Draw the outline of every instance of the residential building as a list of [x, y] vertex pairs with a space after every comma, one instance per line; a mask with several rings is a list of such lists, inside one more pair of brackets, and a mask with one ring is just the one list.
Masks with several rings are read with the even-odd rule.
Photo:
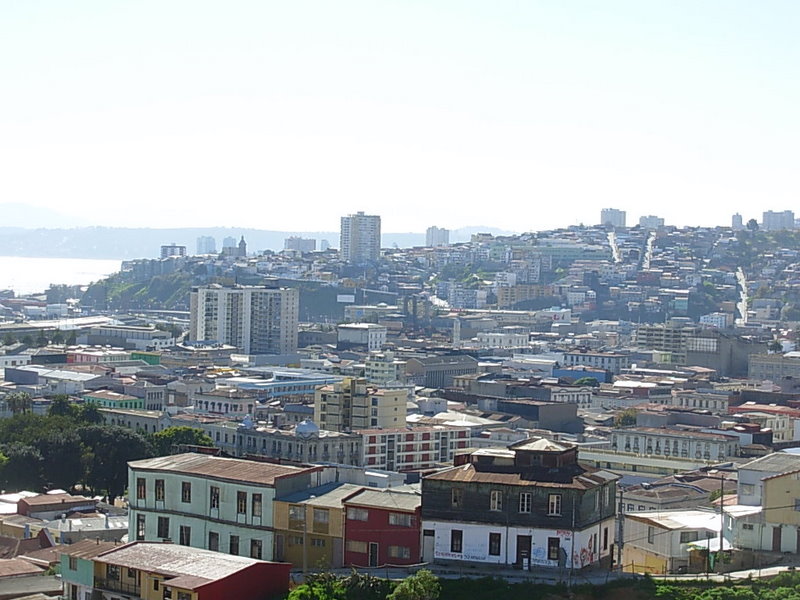
[[605, 208], [601, 210], [600, 225], [609, 225], [613, 227], [620, 228], [626, 227], [626, 211], [610, 208]]
[[794, 472], [800, 470], [800, 456], [782, 452], [777, 452], [753, 460], [739, 466], [738, 471], [738, 484], [737, 489], [738, 503], [742, 505], [757, 506], [762, 506], [764, 497], [764, 481], [769, 478], [789, 472]]
[[731, 222], [731, 226], [733, 231], [739, 231], [744, 230], [744, 226], [742, 214], [736, 213], [732, 217]]
[[639, 226], [646, 229], [662, 229], [665, 224], [664, 218], [656, 217], [658, 216], [649, 215], [647, 216], [641, 216], [639, 220]]
[[448, 229], [440, 228], [436, 226], [427, 227], [426, 234], [426, 247], [436, 247], [449, 245], [449, 238], [450, 232]]
[[103, 408], [145, 410], [146, 408], [146, 403], [145, 399], [130, 395], [119, 393], [105, 389], [85, 393], [83, 397], [84, 402], [94, 403]]
[[692, 458], [700, 460], [722, 462], [739, 455], [739, 440], [738, 436], [719, 433], [709, 433], [693, 429], [675, 429], [644, 427], [630, 427], [611, 430], [611, 449], [618, 452], [631, 453], [637, 455], [652, 455], [668, 457]]
[[365, 379], [357, 378], [345, 378], [343, 381], [318, 388], [315, 394], [314, 413], [314, 421], [323, 429], [334, 431], [346, 431], [378, 427], [393, 428], [404, 426], [407, 412], [408, 393], [406, 389], [377, 388], [369, 385]]
[[748, 377], [751, 379], [766, 380], [777, 382], [785, 378], [800, 379], [800, 353], [796, 352], [791, 352], [784, 354], [777, 353], [775, 354], [751, 354], [749, 357]]
[[405, 380], [406, 361], [395, 358], [395, 354], [390, 351], [385, 352], [371, 352], [365, 361], [365, 377], [368, 383], [379, 386], [394, 385], [402, 385]]
[[104, 346], [108, 345], [120, 347], [124, 349], [133, 349], [145, 351], [162, 350], [175, 345], [175, 338], [171, 333], [151, 327], [144, 327], [124, 325], [104, 325], [93, 327], [86, 332], [78, 336], [77, 340], [79, 344], [98, 345]]
[[344, 563], [344, 501], [365, 488], [349, 483], [330, 483], [293, 493], [274, 499], [275, 559], [289, 562], [296, 568], [319, 570], [323, 569], [340, 568]]
[[190, 298], [190, 329], [189, 336], [192, 341], [210, 341], [234, 346], [246, 354], [288, 354], [297, 351], [299, 303], [299, 289], [252, 286], [224, 287], [214, 284], [209, 286], [193, 288]]
[[507, 449], [478, 450], [464, 457], [465, 463], [424, 477], [422, 481], [423, 560], [467, 562], [518, 566], [522, 568], [547, 567], [580, 568], [610, 561], [615, 532], [616, 482], [619, 476], [607, 471], [585, 467], [578, 462], [578, 449], [573, 445], [542, 439], [531, 439], [513, 444]]
[[766, 231], [775, 231], [787, 229], [794, 229], [795, 225], [794, 212], [790, 210], [778, 211], [773, 211], [771, 210], [762, 212], [762, 229]]
[[259, 559], [272, 559], [274, 546], [272, 501], [275, 497], [321, 484], [318, 468], [306, 468], [188, 453], [129, 462], [129, 540], [169, 540], [177, 544]]
[[362, 212], [341, 217], [340, 244], [341, 258], [346, 262], [356, 264], [376, 261], [380, 258], [381, 235], [381, 220], [379, 215], [366, 215]]
[[290, 236], [284, 240], [284, 250], [292, 250], [302, 252], [316, 252], [316, 239], [310, 238], [304, 238], [296, 236]]
[[693, 335], [699, 333], [699, 328], [682, 324], [652, 324], [640, 323], [636, 331], [636, 342], [641, 349], [658, 351], [664, 354], [667, 363], [686, 364], [687, 340]]
[[369, 429], [361, 430], [363, 454], [362, 462], [364, 466], [392, 471], [418, 471], [432, 468], [438, 465], [450, 463], [454, 460], [455, 453], [468, 447], [470, 443], [469, 427], [441, 426], [443, 425], [429, 427], [421, 426], [381, 429]]
[[343, 503], [346, 511], [345, 532], [345, 550], [344, 561], [345, 565], [357, 568], [366, 567], [414, 565], [421, 562], [421, 494], [393, 491], [363, 490], [345, 499]]
[[337, 327], [337, 348], [341, 350], [355, 348], [363, 348], [370, 352], [380, 350], [386, 342], [387, 332], [387, 327], [372, 323], [351, 323], [349, 324], [342, 324]]
[[217, 252], [216, 245], [216, 241], [214, 237], [210, 236], [198, 236], [196, 243], [197, 255], [216, 254]]
[[583, 366], [601, 369], [605, 370], [617, 375], [624, 369], [630, 367], [631, 363], [631, 359], [629, 354], [623, 353], [592, 351], [585, 348], [572, 350], [564, 353], [564, 365], [568, 367], [575, 366]]
[[239, 600], [256, 600], [284, 594], [288, 590], [290, 565], [286, 563], [274, 563], [179, 545], [138, 541], [119, 546], [87, 540], [65, 548], [61, 558], [64, 598], [79, 599], [89, 598], [107, 600], [126, 598], [189, 600], [217, 600], [223, 598], [235, 598]]
[[179, 257], [185, 257], [187, 253], [186, 245], [178, 245], [173, 243], [166, 245], [162, 245], [160, 249], [160, 258]]
[[[624, 521], [622, 568], [626, 572], [662, 574], [685, 572], [697, 572], [707, 570], [706, 560], [691, 562], [691, 555], [694, 548], [718, 549], [721, 525], [721, 517], [719, 513], [711, 510], [672, 510], [661, 512], [626, 513]], [[726, 543], [722, 548], [729, 549], [730, 545]]]

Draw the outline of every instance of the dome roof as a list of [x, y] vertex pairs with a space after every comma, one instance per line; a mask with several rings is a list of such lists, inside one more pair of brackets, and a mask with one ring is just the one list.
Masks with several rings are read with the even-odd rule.
[[312, 421], [308, 419], [305, 419], [298, 424], [295, 429], [295, 433], [297, 436], [306, 438], [313, 437], [318, 437], [320, 430], [318, 426]]

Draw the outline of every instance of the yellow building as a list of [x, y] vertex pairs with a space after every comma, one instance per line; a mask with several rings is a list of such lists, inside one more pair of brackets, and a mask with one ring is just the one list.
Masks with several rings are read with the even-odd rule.
[[316, 390], [314, 408], [314, 421], [322, 430], [339, 431], [346, 431], [371, 428], [390, 428], [405, 427], [406, 423], [408, 393], [406, 389], [379, 388], [367, 384], [366, 379], [358, 378], [346, 378], [334, 384], [322, 386]]
[[273, 503], [275, 536], [275, 544], [274, 555], [276, 560], [289, 562], [296, 568], [304, 568], [316, 570], [342, 567], [343, 562], [344, 534], [344, 501], [364, 489], [365, 487], [351, 484], [331, 483], [321, 486], [275, 499]]

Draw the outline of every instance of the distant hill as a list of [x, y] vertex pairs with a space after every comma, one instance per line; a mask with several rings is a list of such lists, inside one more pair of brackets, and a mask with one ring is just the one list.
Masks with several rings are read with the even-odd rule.
[[[57, 257], [111, 259], [125, 259], [158, 257], [161, 244], [174, 243], [187, 246], [187, 251], [192, 255], [196, 250], [196, 241], [199, 236], [210, 236], [215, 237], [219, 251], [224, 237], [239, 238], [244, 235], [249, 252], [283, 249], [285, 239], [292, 235], [319, 240], [326, 239], [332, 247], [339, 247], [339, 232], [289, 232], [242, 228], [168, 228], [164, 229], [92, 227], [31, 229], [19, 227], [5, 220], [5, 213], [0, 213], [4, 216], [0, 230], [0, 256]], [[405, 247], [422, 246], [425, 242], [425, 233], [385, 233], [382, 237], [382, 247]], [[501, 235], [510, 233], [495, 228], [479, 227], [469, 227], [451, 231], [451, 244], [469, 240], [471, 234], [479, 231]], [[27, 223], [37, 223], [35, 219]]]

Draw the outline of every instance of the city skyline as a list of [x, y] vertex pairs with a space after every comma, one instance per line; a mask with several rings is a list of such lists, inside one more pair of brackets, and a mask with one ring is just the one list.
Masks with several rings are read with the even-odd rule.
[[653, 5], [632, 2], [545, 4], [427, 2], [427, 3], [350, 2], [240, 3], [217, 12], [212, 5], [96, 2], [69, 7], [53, 2], [7, 6], [0, 29], [0, 50], [15, 59], [0, 66], [8, 91], [0, 97], [0, 158], [6, 167], [0, 193], [6, 202], [64, 213], [70, 221], [105, 226], [241, 226], [244, 222], [279, 231], [334, 229], [339, 216], [360, 210], [383, 216], [386, 231], [413, 231], [435, 222], [450, 229], [484, 223], [516, 232], [593, 222], [601, 206], [658, 215], [674, 225], [726, 223], [717, 206], [752, 218], [766, 209], [795, 209], [794, 159], [799, 122], [794, 108], [800, 95], [793, 73], [799, 48], [793, 29], [799, 8], [788, 1], [758, 5], [708, 2]]

